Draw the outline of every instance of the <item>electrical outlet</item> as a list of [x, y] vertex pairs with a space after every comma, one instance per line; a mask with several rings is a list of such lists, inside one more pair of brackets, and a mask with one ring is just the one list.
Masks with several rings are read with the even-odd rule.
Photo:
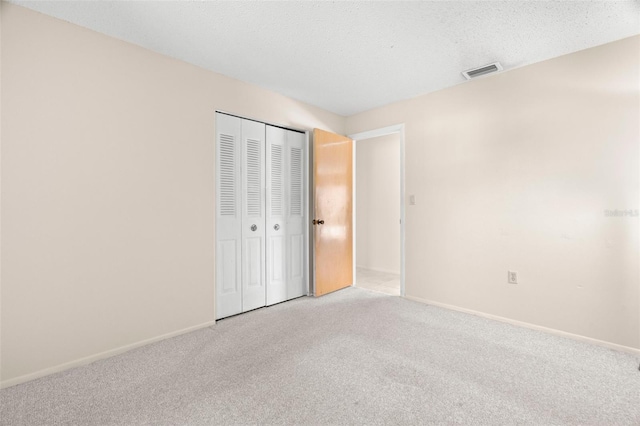
[[508, 283], [513, 284], [517, 284], [517, 272], [513, 271], [508, 271]]

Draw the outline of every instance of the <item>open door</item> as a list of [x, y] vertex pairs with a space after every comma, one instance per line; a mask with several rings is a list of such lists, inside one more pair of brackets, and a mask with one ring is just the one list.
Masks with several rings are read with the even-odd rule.
[[346, 137], [318, 129], [314, 129], [314, 162], [313, 169], [315, 209], [313, 223], [314, 232], [315, 288], [315, 296], [320, 296], [352, 285], [353, 281], [352, 187], [353, 175], [353, 161], [352, 140]]

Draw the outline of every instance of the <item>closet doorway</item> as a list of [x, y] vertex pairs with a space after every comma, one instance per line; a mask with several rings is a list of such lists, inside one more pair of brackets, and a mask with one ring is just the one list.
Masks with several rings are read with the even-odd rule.
[[354, 283], [358, 287], [393, 295], [404, 295], [404, 220], [403, 125], [400, 125], [349, 136], [355, 140], [355, 178], [354, 193], [355, 206], [354, 219], [355, 227]]
[[308, 133], [225, 113], [216, 112], [216, 320], [306, 295], [309, 289], [308, 256]]

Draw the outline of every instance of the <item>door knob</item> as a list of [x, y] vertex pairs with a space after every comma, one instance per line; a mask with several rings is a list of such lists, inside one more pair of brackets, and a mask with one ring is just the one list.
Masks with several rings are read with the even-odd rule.
[[312, 225], [320, 224], [320, 225], [324, 224], [324, 220], [316, 220], [314, 219], [312, 223], [314, 224]]
[[273, 230], [277, 230], [276, 231], [280, 229], [280, 228], [279, 224], [275, 224], [273, 228], [275, 229]]
[[257, 227], [254, 223], [253, 226], [252, 224], [250, 228], [251, 230], [252, 231], [256, 231], [257, 229]]

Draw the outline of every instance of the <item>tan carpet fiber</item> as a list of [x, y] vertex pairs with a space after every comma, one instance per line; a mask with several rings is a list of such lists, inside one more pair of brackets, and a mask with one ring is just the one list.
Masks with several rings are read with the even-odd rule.
[[0, 391], [0, 425], [215, 425], [238, 424], [456, 424], [483, 425], [640, 425], [640, 375], [637, 357], [594, 346], [361, 289], [351, 288], [317, 299], [303, 298], [218, 322], [216, 326], [140, 348], [112, 358]]

